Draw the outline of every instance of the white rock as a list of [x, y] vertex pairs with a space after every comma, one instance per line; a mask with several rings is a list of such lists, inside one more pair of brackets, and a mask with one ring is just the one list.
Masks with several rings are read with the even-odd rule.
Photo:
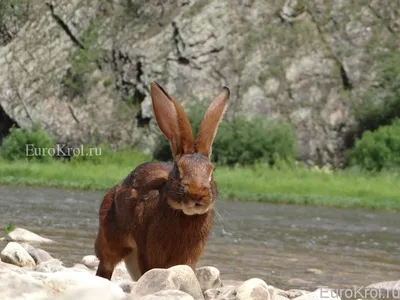
[[99, 259], [94, 255], [87, 255], [82, 258], [81, 263], [87, 267], [93, 269], [97, 268], [99, 264]]
[[52, 243], [53, 241], [49, 239], [40, 236], [32, 232], [22, 228], [16, 228], [11, 232], [6, 235], [5, 240], [12, 241], [35, 242], [38, 243]]
[[204, 293], [204, 296], [206, 300], [236, 300], [236, 286], [234, 285], [223, 285], [225, 286], [219, 288], [206, 290]]
[[211, 266], [207, 266], [207, 267], [198, 268], [195, 273], [200, 285], [203, 292], [210, 289], [214, 289], [222, 286], [222, 284], [220, 278], [220, 271], [216, 268]]
[[47, 277], [51, 275], [51, 273], [47, 272], [38, 272], [33, 270], [29, 270], [31, 271], [28, 271], [28, 274], [34, 278], [41, 281], [45, 280]]
[[132, 280], [131, 276], [130, 276], [128, 271], [124, 262], [118, 263], [114, 270], [111, 280], [113, 281]]
[[63, 296], [56, 298], [63, 300], [97, 300], [113, 300], [126, 299], [125, 297], [126, 295], [120, 287], [114, 283], [102, 278], [92, 275], [86, 275], [95, 278], [80, 282], [77, 286], [72, 286], [68, 288], [64, 291]]
[[51, 299], [52, 295], [51, 291], [40, 281], [32, 277], [20, 268], [18, 268], [18, 272], [11, 269], [7, 270], [0, 267], [0, 299], [4, 300], [8, 299], [19, 300], [36, 300]]
[[132, 290], [132, 294], [137, 298], [157, 293], [158, 292], [166, 290], [179, 290], [191, 295], [195, 299], [204, 299], [199, 282], [198, 282], [194, 272], [189, 266], [183, 265], [179, 265], [166, 269], [153, 269], [147, 272], [137, 281]]
[[9, 242], [6, 247], [5, 247], [1, 253], [1, 260], [4, 262], [16, 265], [22, 267], [32, 267], [32, 269], [36, 265], [34, 260], [24, 248], [19, 244], [15, 242]]
[[283, 291], [281, 292], [283, 293], [277, 293], [285, 297], [290, 299], [294, 298], [310, 293], [310, 291], [303, 290], [297, 289], [289, 289], [291, 290]]
[[79, 264], [76, 264], [72, 267], [71, 268], [67, 268], [68, 271], [85, 272], [90, 272], [89, 268], [86, 266], [82, 264], [78, 263]]
[[63, 266], [61, 261], [57, 259], [53, 259], [43, 262], [36, 266], [35, 271], [40, 272], [48, 273], [52, 273], [62, 271], [66, 268]]
[[2, 262], [0, 259], [0, 273], [3, 272], [7, 272], [11, 271], [22, 274], [25, 274], [26, 272], [25, 270], [15, 265], [8, 263]]
[[235, 286], [239, 286], [244, 283], [244, 281], [234, 280], [226, 279], [228, 280], [223, 280], [222, 282], [222, 286], [226, 286], [230, 285]]
[[[37, 263], [44, 262], [49, 260], [54, 259], [48, 252], [40, 248], [35, 248], [37, 256]], [[33, 257], [34, 259], [36, 258], [34, 257]]]
[[139, 299], [142, 300], [194, 300], [194, 298], [190, 295], [184, 292], [177, 290], [166, 290], [158, 292], [157, 293], [145, 296]]
[[327, 288], [320, 288], [313, 292], [309, 293], [303, 295], [293, 299], [294, 300], [341, 300], [341, 298], [333, 291]]
[[54, 259], [48, 252], [42, 249], [33, 247], [33, 246], [27, 243], [21, 243], [21, 246], [24, 247], [24, 248], [34, 260], [36, 264], [41, 264], [39, 263], [47, 261], [53, 259]]
[[116, 282], [122, 290], [126, 293], [131, 293], [133, 287], [136, 283], [132, 281], [132, 279], [128, 280], [124, 280]]
[[[59, 293], [63, 293], [69, 289], [73, 288], [77, 288], [83, 285], [87, 287], [92, 286], [96, 286], [107, 285], [110, 281], [92, 274], [84, 272], [79, 272], [61, 271], [63, 272], [48, 273], [47, 277], [43, 281], [44, 284], [55, 291]], [[114, 282], [113, 284], [119, 288]]]
[[273, 287], [268, 285], [262, 280], [258, 278], [253, 278], [246, 281], [242, 284], [236, 289], [237, 294], [236, 296], [237, 300], [264, 300], [273, 299], [275, 295], [275, 291]]

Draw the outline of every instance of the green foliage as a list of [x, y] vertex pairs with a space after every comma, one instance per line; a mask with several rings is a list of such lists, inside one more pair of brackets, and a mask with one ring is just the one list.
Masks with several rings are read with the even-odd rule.
[[106, 88], [112, 85], [113, 84], [113, 80], [110, 78], [106, 78], [103, 82], [103, 86]]
[[127, 148], [114, 151], [107, 144], [101, 144], [97, 146], [83, 145], [83, 155], [78, 155], [71, 157], [71, 164], [81, 164], [100, 165], [111, 164], [118, 165], [122, 166], [123, 165], [132, 167], [132, 163], [135, 161], [145, 161], [148, 157], [148, 156], [134, 149]]
[[279, 121], [273, 121], [269, 120], [264, 117], [256, 117], [250, 120], [243, 117], [238, 117], [222, 125], [220, 134], [217, 138], [213, 147], [214, 154], [213, 158], [216, 163], [227, 165], [233, 165], [237, 164], [244, 165], [248, 165], [260, 162], [266, 162], [270, 165], [274, 165], [280, 160], [289, 161], [295, 156], [295, 139], [294, 130], [286, 123]]
[[71, 55], [71, 66], [63, 80], [64, 88], [64, 94], [69, 97], [73, 98], [79, 95], [83, 95], [85, 92], [91, 85], [89, 76], [95, 69], [99, 60], [106, 55], [106, 51], [98, 45], [99, 32], [101, 25], [98, 20], [92, 20], [83, 34], [81, 40], [84, 48], [79, 48]]
[[400, 52], [394, 52], [378, 58], [383, 61], [378, 69], [378, 85], [370, 88], [366, 93], [362, 102], [354, 106], [354, 115], [359, 125], [360, 132], [363, 132], [367, 130], [375, 130], [380, 126], [389, 124], [396, 118], [400, 118]]
[[[289, 125], [281, 121], [275, 121], [269, 120], [264, 117], [256, 117], [249, 119], [242, 116], [238, 116], [233, 119], [222, 121], [213, 144], [212, 153], [212, 161], [222, 165], [250, 165], [259, 162], [266, 162], [270, 165], [274, 165], [278, 160], [291, 161], [295, 155], [295, 136], [293, 128]], [[189, 109], [188, 117], [195, 133], [198, 131], [205, 109], [203, 105], [197, 105]], [[161, 136], [153, 154], [154, 158], [160, 160], [171, 160], [171, 152], [167, 140]]]
[[125, 150], [122, 152], [110, 152], [104, 155], [101, 155], [99, 160], [86, 159], [82, 160], [78, 159], [69, 161], [65, 161], [54, 159], [46, 164], [39, 161], [27, 161], [22, 160], [8, 161], [0, 159], [0, 184], [27, 185], [87, 189], [104, 190], [108, 189], [122, 180], [136, 167], [141, 163], [150, 161], [151, 157], [136, 150]]
[[4, 228], [4, 232], [6, 235], [13, 231], [15, 229], [12, 223], [10, 223]]
[[43, 130], [39, 124], [35, 124], [30, 128], [10, 128], [10, 134], [4, 138], [2, 144], [0, 148], [0, 157], [1, 157], [7, 160], [28, 159], [36, 159], [44, 161], [48, 161], [51, 160], [51, 156], [46, 155], [44, 156], [27, 156], [27, 145], [34, 145], [35, 148], [50, 148], [54, 147], [54, 142], [51, 136], [47, 132]]
[[357, 140], [354, 148], [350, 150], [348, 154], [349, 156], [350, 165], [357, 166], [369, 171], [380, 171], [384, 169], [400, 169], [400, 119], [396, 119], [391, 125], [381, 126], [375, 131], [365, 131], [361, 139]]

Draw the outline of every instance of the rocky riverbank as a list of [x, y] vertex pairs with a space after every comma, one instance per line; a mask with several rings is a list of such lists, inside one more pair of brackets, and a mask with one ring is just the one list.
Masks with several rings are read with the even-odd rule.
[[[84, 256], [81, 261], [70, 267], [64, 266], [61, 260], [54, 258], [42, 248], [31, 246], [53, 242], [26, 230], [18, 228], [4, 238], [8, 243], [1, 252], [0, 271], [0, 299], [27, 299], [31, 300], [54, 299], [73, 300], [100, 299], [104, 300], [125, 299], [157, 300], [170, 299], [188, 300], [193, 299], [218, 300], [228, 299], [235, 300], [262, 300], [294, 300], [341, 299], [335, 292], [326, 288], [319, 288], [313, 291], [297, 290], [291, 290], [285, 291], [270, 285], [258, 278], [252, 278], [243, 282], [222, 280], [218, 269], [212, 266], [202, 267], [194, 271], [187, 266], [181, 265], [166, 269], [154, 269], [147, 272], [136, 283], [131, 280], [124, 264], [118, 264], [111, 281], [95, 276], [98, 261], [96, 257], [92, 255]], [[400, 286], [400, 282], [385, 282], [370, 286], [376, 289], [399, 291]]]

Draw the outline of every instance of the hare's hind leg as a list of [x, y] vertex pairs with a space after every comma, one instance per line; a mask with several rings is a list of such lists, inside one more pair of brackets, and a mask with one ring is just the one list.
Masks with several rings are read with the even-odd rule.
[[125, 264], [128, 271], [133, 281], [136, 281], [143, 275], [139, 263], [138, 251], [136, 247], [135, 246], [132, 250], [124, 259]]

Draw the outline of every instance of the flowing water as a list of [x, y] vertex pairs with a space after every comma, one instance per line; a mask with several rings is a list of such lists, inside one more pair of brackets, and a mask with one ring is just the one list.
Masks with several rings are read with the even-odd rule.
[[[261, 203], [219, 201], [213, 231], [198, 266], [212, 265], [220, 269], [223, 279], [244, 280], [253, 277], [263, 278], [267, 283], [284, 289], [295, 288], [312, 289], [318, 286], [329, 286], [333, 288], [346, 288], [354, 285], [363, 286], [376, 282], [400, 279], [400, 214], [384, 212], [271, 204]], [[98, 225], [97, 214], [99, 205], [105, 193], [44, 188], [0, 186], [0, 227], [4, 228], [9, 222], [15, 226], [22, 227], [54, 240], [59, 243], [41, 246], [68, 266], [80, 261], [84, 255], [93, 254], [93, 244]]]

